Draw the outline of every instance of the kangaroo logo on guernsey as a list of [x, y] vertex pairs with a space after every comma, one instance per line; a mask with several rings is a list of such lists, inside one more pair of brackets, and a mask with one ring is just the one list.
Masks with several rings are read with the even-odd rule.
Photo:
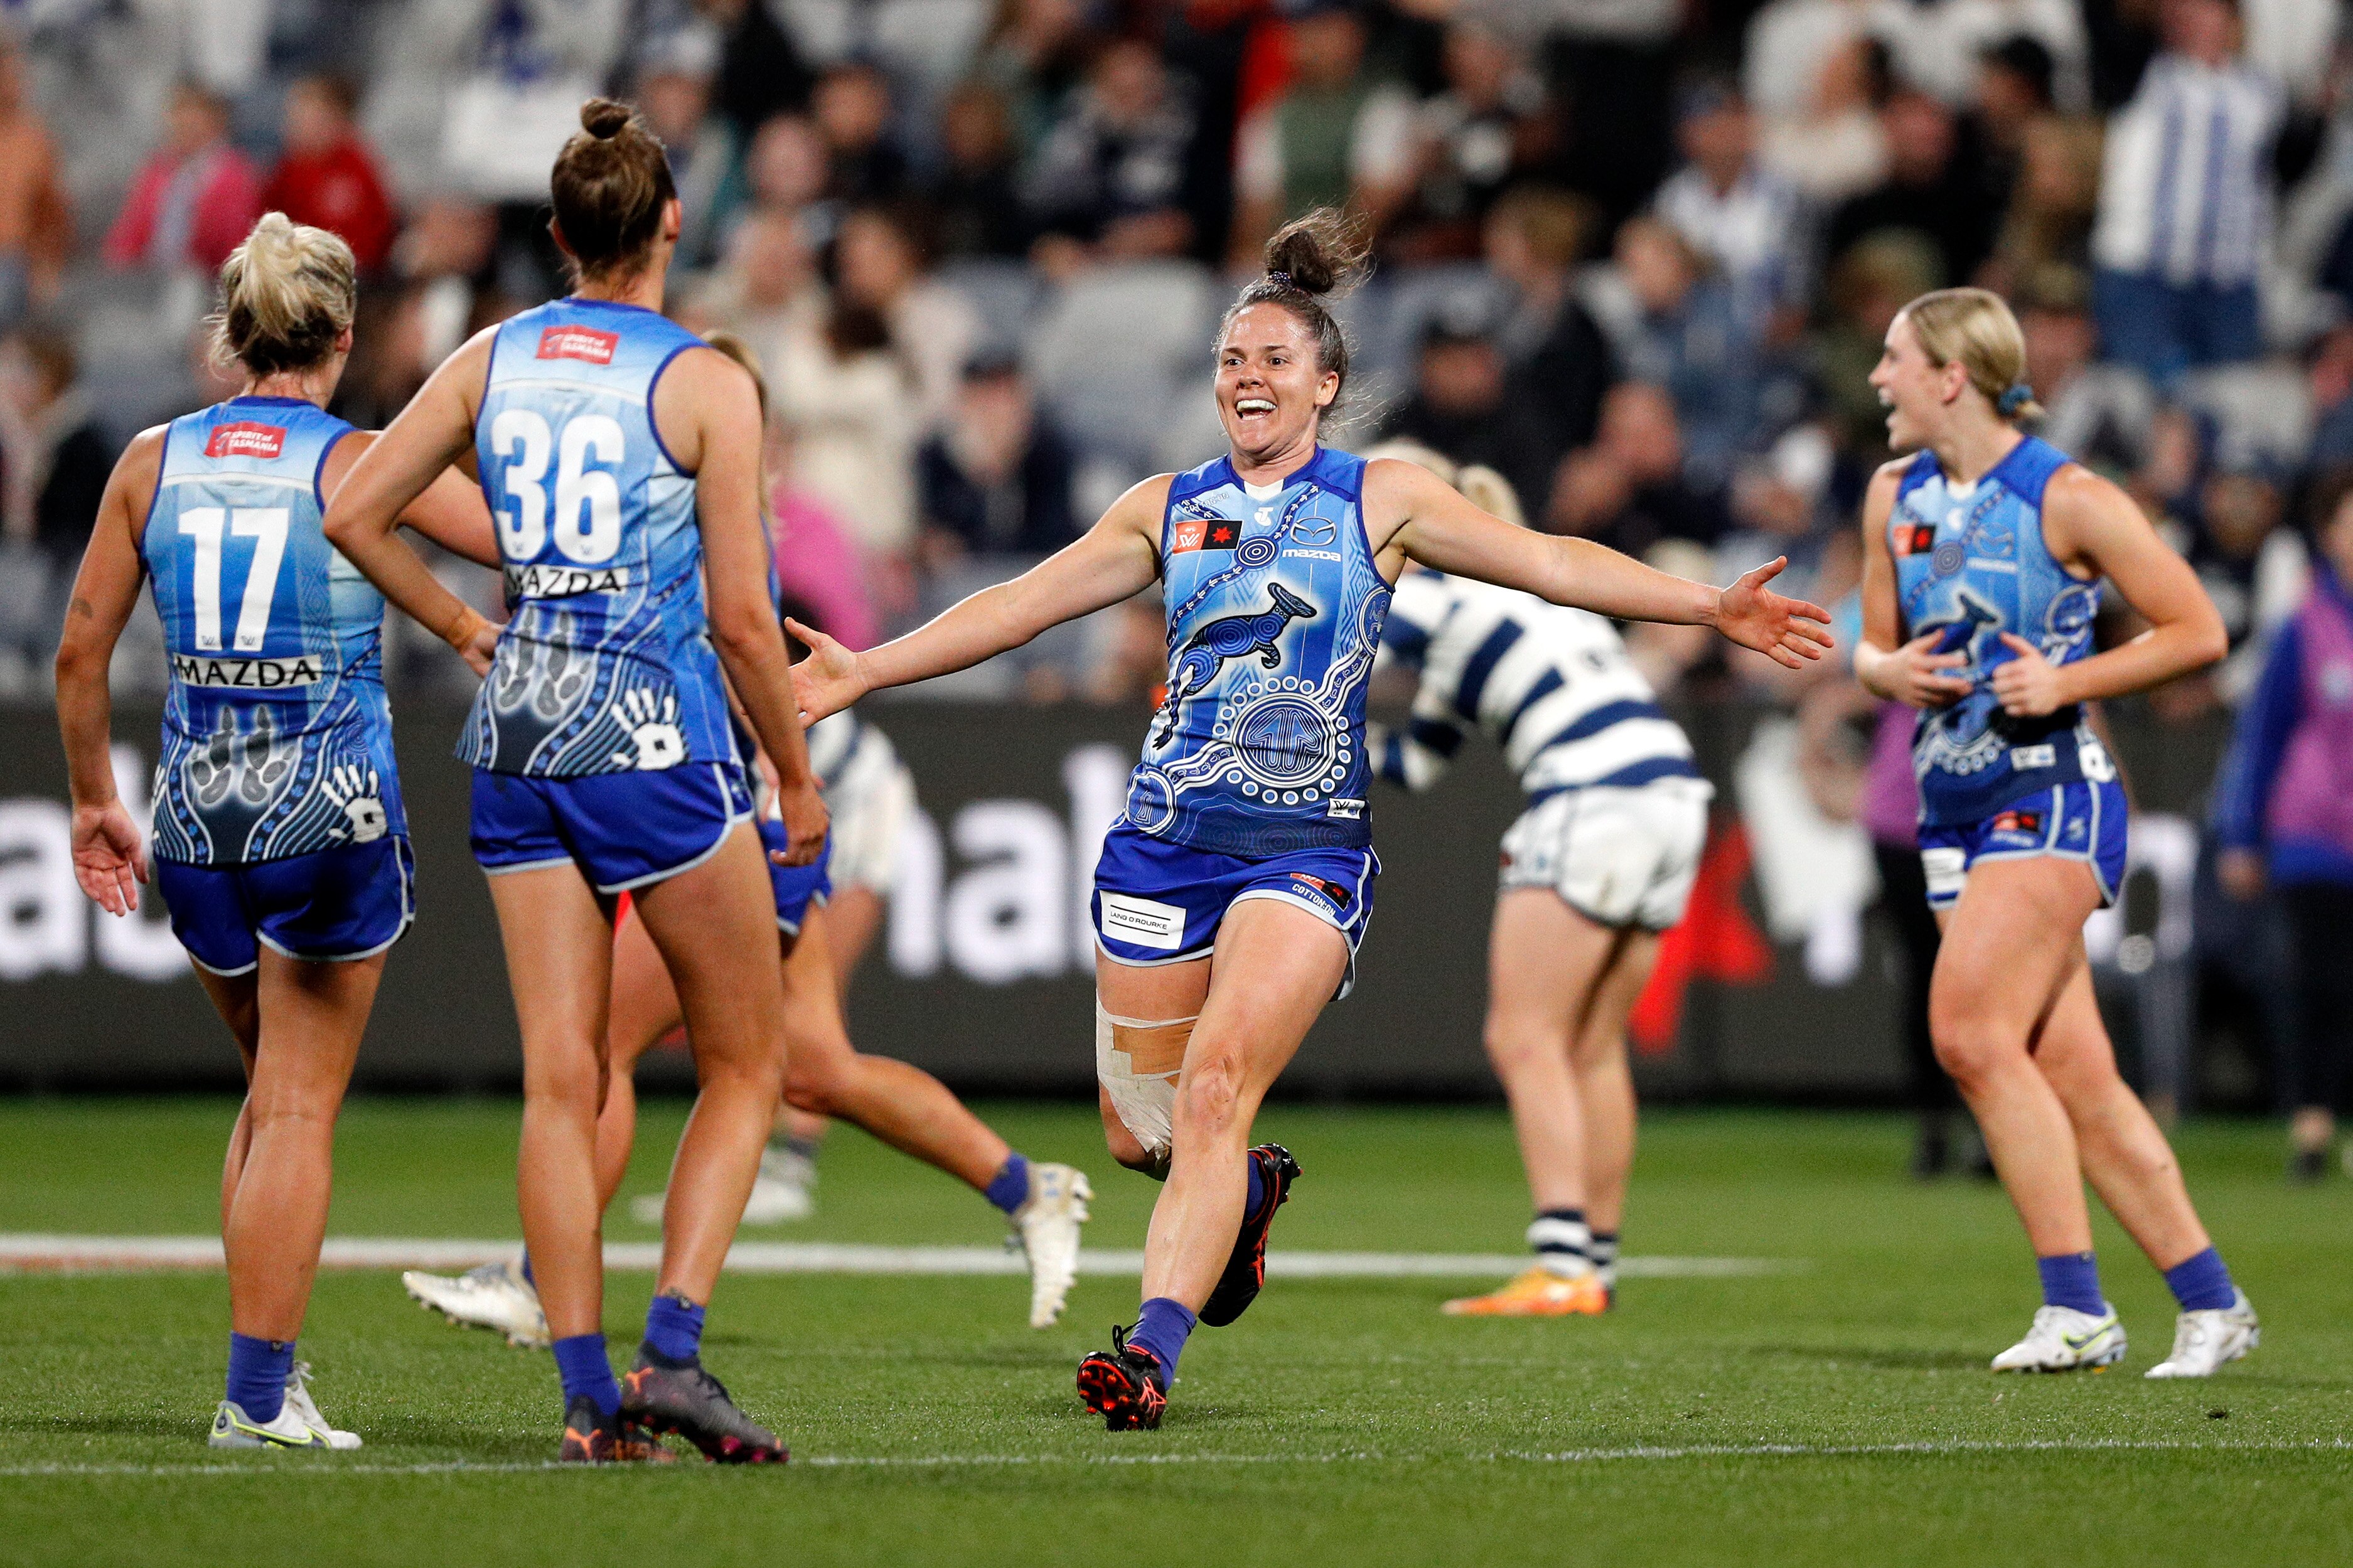
[[1317, 609], [1279, 583], [1269, 584], [1271, 605], [1265, 611], [1224, 616], [1201, 626], [1180, 650], [1166, 701], [1166, 722], [1173, 729], [1176, 712], [1184, 700], [1211, 685], [1229, 659], [1256, 654], [1267, 670], [1282, 665], [1279, 639], [1293, 618], [1316, 619]]
[[601, 365], [611, 363], [619, 341], [618, 334], [575, 324], [548, 326], [541, 333], [536, 353], [538, 359], [573, 359]]
[[283, 426], [250, 421], [238, 421], [218, 424], [209, 434], [203, 452], [207, 458], [242, 458], [275, 460], [282, 455], [287, 431]]

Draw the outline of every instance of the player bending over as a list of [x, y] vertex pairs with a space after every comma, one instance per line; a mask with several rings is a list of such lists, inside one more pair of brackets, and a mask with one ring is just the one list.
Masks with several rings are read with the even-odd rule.
[[[1377, 777], [1419, 791], [1434, 784], [1462, 742], [1466, 717], [1488, 732], [1519, 777], [1528, 805], [1503, 839], [1501, 879], [1491, 939], [1486, 1050], [1506, 1090], [1535, 1213], [1527, 1233], [1535, 1265], [1494, 1292], [1446, 1302], [1450, 1315], [1595, 1315], [1614, 1305], [1620, 1228], [1635, 1143], [1636, 1101], [1625, 1050], [1625, 1024], [1655, 963], [1661, 933], [1681, 920], [1704, 847], [1711, 786], [1698, 772], [1687, 737], [1663, 712], [1606, 618], [1473, 580], [1414, 567], [1398, 579], [1382, 637], [1384, 657], [1419, 675], [1410, 723], [1399, 733], [1371, 725], [1367, 739]], [[1426, 466], [1491, 513], [1521, 523], [1519, 501], [1501, 475], [1475, 465], [1458, 471], [1438, 453], [1396, 442], [1383, 451]]]
[[[329, 545], [322, 513], [373, 437], [324, 412], [348, 361], [356, 299], [354, 258], [342, 238], [269, 213], [221, 268], [213, 349], [245, 376], [239, 395], [136, 437], [114, 467], [73, 591], [57, 662], [57, 697], [73, 798], [73, 855], [82, 889], [111, 914], [129, 915], [151, 873], [148, 835], [120, 802], [111, 760], [108, 672], [117, 640], [149, 578], [171, 661], [153, 823], [153, 879], [201, 984], [237, 1044], [249, 1089], [231, 1133], [220, 1191], [231, 1321], [227, 1388], [210, 1429], [212, 1447], [360, 1447], [359, 1436], [330, 1427], [306, 1388], [307, 1365], [295, 1359], [327, 1216], [334, 1125], [389, 950], [412, 919], [412, 867], [381, 670], [384, 598]], [[396, 518], [448, 548], [489, 563], [497, 557], [489, 514], [461, 474], [428, 471]]]
[[[2081, 933], [2085, 918], [2116, 900], [2125, 870], [2128, 805], [2113, 762], [2084, 717], [2084, 703], [2141, 690], [2211, 663], [2225, 651], [2224, 626], [2196, 577], [2120, 489], [2014, 426], [2034, 414], [2020, 326], [1998, 295], [1965, 288], [1924, 294], [1894, 319], [1870, 381], [1887, 409], [1890, 447], [1915, 455], [1882, 467], [1864, 498], [1864, 631], [1856, 651], [1857, 678], [1875, 693], [1921, 709], [1913, 753], [1921, 785], [1921, 853], [1928, 896], [1943, 931], [1929, 1001], [1936, 1054], [1967, 1100], [2037, 1257], [2044, 1300], [2025, 1339], [1993, 1358], [1993, 1369], [2054, 1372], [2114, 1364], [2126, 1354], [2126, 1333], [2098, 1285], [2084, 1180], [2164, 1275], [2180, 1307], [2172, 1352], [2148, 1377], [2205, 1376], [2257, 1344], [2257, 1319], [2202, 1228], [2165, 1136], [2118, 1074], [2094, 996]], [[2105, 579], [2151, 627], [2124, 646], [2094, 654], [2092, 627]]]
[[1269, 242], [1265, 274], [1242, 290], [1219, 330], [1213, 392], [1230, 451], [1187, 474], [1152, 478], [1126, 492], [1086, 536], [1018, 578], [976, 594], [913, 634], [858, 655], [814, 632], [801, 685], [807, 714], [821, 719], [871, 691], [963, 668], [1161, 582], [1167, 606], [1171, 693], [1098, 862], [1093, 910], [1099, 949], [1097, 1056], [1106, 1134], [1116, 1159], [1166, 1177], [1147, 1237], [1138, 1322], [1080, 1364], [1081, 1396], [1115, 1429], [1158, 1426], [1180, 1352], [1196, 1321], [1230, 1322], [1258, 1290], [1266, 1228], [1298, 1168], [1281, 1149], [1247, 1146], [1258, 1105], [1327, 1001], [1347, 989], [1375, 888], [1363, 700], [1392, 585], [1409, 560], [1621, 616], [1707, 625], [1794, 668], [1827, 646], [1823, 612], [1765, 589], [1778, 562], [1721, 591], [1666, 575], [1590, 542], [1539, 536], [1489, 516], [1419, 467], [1365, 460], [1322, 447], [1318, 431], [1346, 382], [1348, 345], [1324, 300], [1356, 276], [1362, 251], [1337, 215], [1321, 211], [1287, 226]]

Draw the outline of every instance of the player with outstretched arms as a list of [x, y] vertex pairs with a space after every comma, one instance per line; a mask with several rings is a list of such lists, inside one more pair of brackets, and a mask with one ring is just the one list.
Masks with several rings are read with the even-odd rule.
[[1336, 214], [1317, 211], [1286, 226], [1267, 244], [1265, 274], [1242, 289], [1219, 331], [1213, 390], [1229, 453], [1187, 473], [1146, 479], [1120, 499], [1087, 535], [1018, 578], [975, 595], [916, 632], [860, 654], [795, 626], [817, 651], [800, 668], [805, 711], [820, 719], [874, 691], [965, 668], [1161, 581], [1167, 606], [1170, 695], [1150, 729], [1124, 816], [1105, 837], [1092, 904], [1099, 949], [1097, 1055], [1106, 1138], [1122, 1164], [1166, 1176], [1147, 1236], [1138, 1323], [1080, 1364], [1081, 1396], [1115, 1429], [1158, 1426], [1181, 1349], [1196, 1322], [1229, 1323], [1259, 1290], [1266, 1230], [1299, 1168], [1284, 1150], [1248, 1142], [1258, 1105], [1325, 1004], [1347, 988], [1375, 889], [1363, 701], [1393, 583], [1410, 560], [1617, 616], [1709, 626], [1794, 668], [1826, 647], [1825, 613], [1767, 590], [1778, 562], [1722, 590], [1669, 576], [1590, 542], [1537, 535], [1493, 518], [1419, 467], [1354, 458], [1322, 446], [1318, 431], [1347, 378], [1347, 342], [1324, 300], [1356, 277], [1362, 250]]
[[[2172, 1352], [2148, 1377], [2205, 1376], [2257, 1344], [2257, 1319], [2202, 1228], [2165, 1136], [2120, 1076], [2097, 1008], [2081, 931], [2087, 916], [2116, 900], [2125, 870], [2128, 805], [2114, 763], [2085, 716], [2084, 704], [2144, 689], [2211, 663], [2225, 651], [2224, 626], [2196, 577], [2122, 490], [2015, 426], [2035, 414], [2020, 326], [1998, 295], [1966, 288], [1922, 295], [1894, 318], [1871, 380], [1887, 411], [1890, 447], [1914, 454], [1881, 468], [1863, 500], [1863, 633], [1856, 649], [1857, 678], [1875, 694], [1921, 709], [1913, 753], [1922, 797], [1920, 847], [1928, 895], [1943, 931], [1929, 1001], [1936, 1051], [1969, 1106], [2037, 1257], [2044, 1300], [2025, 1339], [1993, 1358], [1993, 1369], [2052, 1372], [2112, 1365], [2126, 1355], [2126, 1332], [2100, 1290], [2084, 1180], [2164, 1275], [2180, 1307]], [[2092, 630], [2105, 581], [2150, 626], [2125, 645], [2095, 654]]]
[[[525, 1101], [518, 1185], [523, 1230], [565, 1397], [562, 1458], [587, 1461], [667, 1458], [649, 1433], [679, 1432], [718, 1462], [781, 1462], [786, 1446], [742, 1411], [700, 1360], [704, 1313], [753, 1184], [780, 1092], [783, 1009], [767, 868], [730, 721], [730, 685], [776, 766], [788, 863], [812, 863], [824, 845], [827, 816], [802, 742], [786, 650], [768, 595], [769, 562], [758, 493], [761, 426], [755, 390], [745, 370], [658, 313], [681, 216], [663, 148], [628, 105], [590, 100], [551, 175], [554, 233], [576, 277], [575, 292], [479, 333], [435, 372], [335, 499], [328, 534], [390, 598], [432, 626], [470, 616], [388, 531], [389, 519], [434, 473], [454, 461], [475, 467], [497, 520], [513, 618], [455, 637], [493, 657], [459, 749], [474, 768], [471, 847], [491, 880], [523, 1044]], [[661, 1264], [635, 1365], [617, 1384], [602, 1334], [601, 1206], [595, 1170], [616, 900], [626, 890], [662, 955], [689, 1023], [701, 1087], [670, 1184]]]
[[[383, 596], [329, 544], [322, 515], [374, 437], [325, 412], [352, 350], [356, 262], [342, 238], [268, 213], [221, 268], [214, 352], [245, 374], [239, 395], [136, 437], [114, 467], [72, 594], [57, 664], [58, 705], [72, 791], [74, 868], [85, 892], [111, 914], [128, 915], [151, 876], [199, 979], [240, 1049], [248, 1091], [231, 1134], [220, 1192], [231, 1322], [227, 1383], [208, 1437], [213, 1447], [360, 1447], [359, 1436], [330, 1427], [307, 1389], [307, 1365], [294, 1359], [327, 1219], [334, 1125], [386, 960], [413, 917], [413, 870], [382, 674]], [[171, 663], [151, 840], [118, 798], [110, 753], [109, 665], [143, 582], [151, 584]], [[476, 561], [496, 561], [491, 522], [478, 489], [445, 468], [427, 473], [396, 521]]]

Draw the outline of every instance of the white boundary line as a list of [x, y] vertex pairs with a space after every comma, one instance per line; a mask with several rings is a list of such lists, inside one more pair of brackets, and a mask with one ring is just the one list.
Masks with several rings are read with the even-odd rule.
[[[1116, 1466], [1408, 1464], [1421, 1466], [1448, 1463], [1556, 1465], [1725, 1458], [1825, 1458], [2124, 1452], [2172, 1452], [2280, 1454], [2353, 1452], [2353, 1440], [2336, 1438], [2296, 1443], [2258, 1442], [2202, 1443], [2166, 1439], [2078, 1439], [1803, 1445], [1797, 1444], [1647, 1446], [1544, 1452], [1504, 1451], [1478, 1454], [1391, 1454], [1366, 1451], [1278, 1454], [1191, 1452], [1130, 1454], [870, 1456], [826, 1455], [795, 1458], [797, 1467], [828, 1468], [919, 1468]], [[305, 1458], [291, 1463], [85, 1464], [64, 1463], [0, 1466], [0, 1478], [219, 1476], [315, 1477], [541, 1473], [585, 1473], [592, 1468], [547, 1462], [440, 1461], [393, 1464]]]
[[[750, 1241], [734, 1244], [725, 1267], [740, 1274], [1027, 1275], [1027, 1260], [1018, 1252], [982, 1247], [908, 1247]], [[0, 1273], [222, 1268], [221, 1241], [209, 1236], [128, 1237], [0, 1233]], [[1338, 1251], [1277, 1251], [1268, 1254], [1268, 1273], [1277, 1278], [1461, 1279], [1514, 1274], [1528, 1267], [1528, 1255]], [[521, 1243], [503, 1239], [328, 1237], [322, 1250], [322, 1266], [338, 1268], [415, 1268], [458, 1270], [517, 1256]], [[1620, 1260], [1619, 1272], [1627, 1278], [1740, 1278], [1804, 1269], [1805, 1260], [1700, 1257], [1630, 1257]], [[1087, 1249], [1079, 1256], [1078, 1273], [1131, 1278], [1143, 1268], [1141, 1251]], [[607, 1243], [604, 1260], [608, 1268], [649, 1271], [659, 1268], [660, 1247], [655, 1243]]]

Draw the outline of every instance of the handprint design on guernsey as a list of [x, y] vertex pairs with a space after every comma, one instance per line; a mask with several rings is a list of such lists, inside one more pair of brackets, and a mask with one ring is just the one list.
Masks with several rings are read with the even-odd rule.
[[380, 775], [372, 768], [340, 763], [331, 770], [322, 785], [329, 797], [344, 812], [348, 824], [350, 841], [364, 845], [385, 836], [389, 825], [380, 795]]
[[621, 706], [621, 721], [629, 727], [636, 754], [615, 752], [615, 760], [644, 772], [668, 769], [685, 760], [683, 737], [676, 723], [679, 704], [676, 694], [638, 686], [624, 692]]

